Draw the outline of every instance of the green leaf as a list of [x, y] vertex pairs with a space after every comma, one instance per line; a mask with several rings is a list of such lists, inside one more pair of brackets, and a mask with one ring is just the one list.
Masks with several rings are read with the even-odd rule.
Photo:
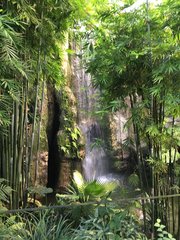
[[[158, 237], [163, 237], [164, 235], [162, 233], [158, 233]], [[158, 230], [157, 229], [157, 231], [158, 231]]]
[[80, 190], [84, 189], [85, 183], [83, 177], [81, 173], [77, 171], [76, 170], [73, 174], [73, 179], [78, 189]]
[[168, 237], [171, 238], [173, 237], [172, 234], [168, 233]]
[[160, 227], [160, 224], [159, 223], [155, 223], [154, 226], [156, 227]]
[[53, 192], [53, 189], [52, 188], [48, 188], [44, 186], [33, 186], [35, 187], [30, 187], [28, 188], [28, 192], [31, 194], [39, 194], [41, 196], [45, 196], [45, 195]]
[[75, 50], [71, 49], [67, 49], [66, 52], [71, 55], [75, 54]]
[[105, 190], [104, 186], [100, 184], [95, 181], [92, 182], [88, 184], [87, 185], [84, 190], [85, 194], [88, 195], [93, 196], [97, 196], [102, 194], [106, 191]]
[[72, 144], [77, 150], [77, 146], [78, 147], [76, 142], [72, 142]]

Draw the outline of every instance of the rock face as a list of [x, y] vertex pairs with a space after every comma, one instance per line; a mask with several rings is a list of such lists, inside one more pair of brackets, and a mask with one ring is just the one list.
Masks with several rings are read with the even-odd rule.
[[104, 133], [102, 125], [95, 113], [99, 108], [99, 100], [100, 94], [99, 90], [93, 87], [91, 76], [87, 73], [81, 57], [82, 55], [82, 51], [81, 46], [76, 43], [72, 41], [71, 48], [75, 54], [71, 58], [71, 73], [72, 77], [71, 86], [77, 101], [77, 122], [80, 129], [83, 134], [85, 141], [85, 154], [83, 162], [83, 171], [84, 177], [88, 180], [96, 179], [100, 176], [104, 175], [108, 172], [109, 166], [109, 160], [105, 148]]
[[95, 179], [110, 173], [112, 167], [118, 169], [118, 164], [122, 168], [121, 162], [116, 163], [107, 153], [107, 139], [110, 139], [109, 144], [115, 158], [118, 159], [126, 159], [129, 153], [123, 149], [123, 142], [129, 135], [128, 131], [123, 129], [128, 116], [128, 112], [117, 112], [114, 114], [103, 120], [106, 124], [102, 124], [102, 120], [98, 119], [94, 113], [100, 109], [99, 100], [100, 96], [100, 92], [93, 87], [90, 75], [86, 72], [81, 58], [82, 54], [80, 46], [73, 42], [71, 42], [67, 47], [72, 49], [74, 54], [69, 56], [65, 54], [63, 66], [66, 82], [61, 90], [56, 90], [53, 84], [49, 83], [47, 87], [48, 105], [48, 121], [47, 126], [48, 148], [48, 187], [52, 187], [54, 189], [64, 190], [65, 188], [71, 181], [73, 171], [77, 170], [83, 173], [86, 179], [90, 180]]
[[81, 133], [76, 123], [77, 114], [76, 107], [76, 100], [71, 90], [67, 85], [62, 91], [57, 91], [53, 85], [49, 83], [47, 90], [48, 94], [48, 122], [47, 126], [48, 148], [48, 181], [47, 186], [57, 190], [58, 191], [63, 191], [70, 183], [73, 171], [77, 169], [80, 170], [81, 168], [81, 163], [82, 151], [83, 145], [81, 140], [80, 142]]
[[[58, 91], [52, 83], [48, 83], [47, 89], [48, 105], [48, 121], [47, 126], [48, 150], [48, 181], [47, 186], [52, 188], [58, 191], [63, 191], [70, 183], [72, 178], [72, 174], [75, 169], [81, 171], [81, 160], [84, 156], [84, 139], [81, 134], [81, 131], [77, 124], [77, 105], [76, 98], [71, 88], [73, 79], [71, 71], [71, 65], [69, 57], [68, 59], [68, 54], [64, 50], [63, 68], [64, 74], [64, 81], [63, 86]], [[64, 48], [68, 48], [68, 44], [65, 44]]]
[[133, 157], [134, 149], [132, 145], [131, 147], [131, 141], [133, 138], [133, 129], [131, 125], [127, 126], [127, 120], [130, 118], [129, 103], [130, 105], [128, 97], [126, 100], [127, 108], [123, 110], [118, 111], [109, 115], [109, 119], [110, 135], [112, 150], [114, 158], [114, 168], [118, 170], [125, 171], [129, 168], [129, 164]]
[[[76, 98], [77, 106], [77, 123], [83, 134], [85, 139], [85, 154], [83, 162], [83, 171], [84, 177], [88, 180], [96, 179], [109, 173], [115, 170], [128, 168], [127, 167], [126, 161], [123, 161], [129, 157], [129, 149], [125, 149], [123, 146], [124, 140], [128, 139], [132, 132], [131, 128], [125, 130], [124, 127], [126, 122], [130, 115], [128, 110], [120, 111], [105, 117], [99, 119], [95, 113], [99, 110], [102, 110], [99, 102], [100, 96], [100, 91], [96, 88], [94, 88], [90, 74], [88, 74], [82, 60], [83, 52], [80, 45], [73, 41], [70, 45], [71, 50], [75, 53], [70, 57], [71, 86], [70, 86]], [[111, 153], [110, 153], [106, 150], [109, 148], [111, 149]], [[127, 98], [127, 100], [127, 106], [129, 103]]]
[[39, 160], [38, 173], [39, 173], [38, 176], [38, 185], [45, 186], [47, 185], [48, 167], [48, 152], [46, 151], [44, 151], [40, 153], [39, 158], [40, 156]]

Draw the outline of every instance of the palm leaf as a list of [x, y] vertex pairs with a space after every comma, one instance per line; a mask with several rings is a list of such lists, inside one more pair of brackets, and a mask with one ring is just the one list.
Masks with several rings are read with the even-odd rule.
[[7, 186], [5, 182], [6, 182], [6, 180], [2, 178], [0, 178], [0, 201], [8, 202], [8, 198], [10, 195], [12, 191], [12, 188], [8, 186]]

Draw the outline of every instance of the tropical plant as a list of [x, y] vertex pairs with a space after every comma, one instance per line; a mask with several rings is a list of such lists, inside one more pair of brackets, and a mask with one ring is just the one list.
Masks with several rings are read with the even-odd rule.
[[15, 239], [22, 240], [36, 240], [43, 239], [56, 240], [60, 239], [65, 240], [70, 239], [71, 235], [70, 225], [69, 224], [66, 219], [61, 216], [59, 216], [53, 212], [45, 211], [35, 215], [31, 214], [26, 214], [26, 216], [21, 217], [23, 216], [18, 215], [12, 216], [3, 221], [0, 218], [0, 239], [6, 240], [11, 240]]
[[[62, 205], [66, 204], [70, 204], [73, 205], [69, 208], [63, 210], [69, 214], [71, 219], [73, 220], [76, 225], [80, 221], [81, 217], [83, 217], [87, 218], [91, 212], [93, 212], [97, 203], [98, 204], [102, 201], [100, 200], [105, 201], [105, 202], [109, 200], [109, 196], [113, 190], [118, 186], [115, 182], [106, 183], [102, 184], [97, 182], [97, 181], [88, 182], [84, 180], [81, 174], [77, 171], [76, 170], [73, 174], [73, 178], [72, 185], [67, 188], [67, 194], [56, 194], [57, 203]], [[84, 204], [82, 203], [88, 203], [86, 204], [82, 205]]]
[[8, 202], [8, 199], [10, 195], [12, 192], [12, 191], [11, 187], [7, 186], [7, 180], [0, 178], [0, 201]]
[[71, 233], [70, 226], [67, 221], [66, 219], [61, 216], [59, 216], [55, 213], [52, 210], [51, 212], [47, 210], [48, 211], [42, 212], [36, 216], [32, 215], [32, 214], [27, 218], [21, 218], [21, 221], [26, 223], [25, 224], [24, 229], [26, 229], [26, 231], [22, 232], [19, 233], [22, 238], [23, 239], [36, 240], [41, 239], [45, 239], [54, 240], [61, 239], [65, 240], [69, 239]]
[[7, 181], [4, 179], [0, 178], [0, 210], [4, 210], [8, 209], [6, 208], [10, 201], [10, 198], [12, 193], [12, 189], [11, 187], [7, 185]]
[[87, 220], [82, 218], [79, 228], [75, 231], [75, 235], [74, 239], [79, 240], [84, 239], [105, 240], [103, 239], [112, 240], [110, 239], [115, 240], [115, 239], [120, 240], [130, 239], [147, 240], [146, 235], [142, 234], [140, 229], [137, 224], [135, 219], [129, 214], [125, 211], [111, 208], [113, 207], [105, 206], [100, 206], [96, 208], [95, 214], [92, 214]]
[[172, 234], [168, 233], [165, 229], [165, 227], [162, 223], [161, 225], [161, 220], [159, 219], [158, 218], [155, 224], [156, 229], [157, 227], [157, 238], [158, 236], [157, 240], [175, 240], [175, 238], [173, 238]]
[[[6, 218], [5, 217], [3, 218], [4, 219], [0, 218], [0, 239], [7, 240], [13, 240], [17, 239], [19, 240], [23, 240], [24, 238], [20, 237], [23, 235], [28, 233], [24, 228], [25, 224], [22, 222], [17, 220], [16, 216], [13, 216]], [[28, 239], [27, 237], [26, 239]]]
[[75, 199], [80, 202], [84, 202], [96, 200], [101, 200], [99, 199], [108, 197], [111, 192], [117, 187], [117, 183], [113, 182], [106, 183], [102, 184], [98, 182], [95, 180], [90, 182], [83, 179], [83, 177], [80, 172], [76, 171], [73, 174], [72, 186], [67, 187], [67, 191], [71, 194], [64, 195], [60, 194], [56, 194], [57, 200], [59, 201], [63, 199], [63, 198], [68, 199], [68, 198], [73, 200]]

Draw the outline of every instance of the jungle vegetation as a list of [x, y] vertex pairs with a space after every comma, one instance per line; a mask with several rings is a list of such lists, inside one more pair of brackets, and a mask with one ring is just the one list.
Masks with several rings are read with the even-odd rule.
[[[101, 95], [100, 101], [101, 111], [97, 111], [101, 116], [124, 109], [129, 109], [130, 117], [126, 124], [126, 128], [132, 128], [132, 136], [124, 141], [123, 146], [136, 152], [136, 165], [134, 172], [138, 178], [141, 197], [176, 195], [178, 197], [160, 198], [140, 201], [143, 218], [141, 222], [131, 211], [122, 209], [109, 202], [107, 194], [101, 194], [104, 190], [96, 183], [82, 185], [86, 192], [82, 192], [74, 183], [74, 189], [68, 189], [72, 196], [70, 201], [66, 199], [65, 204], [88, 202], [91, 195], [93, 199], [107, 200], [109, 204], [103, 203], [93, 208], [92, 214], [84, 215], [84, 209], [77, 207], [73, 212], [69, 212], [64, 216], [63, 212], [45, 212], [41, 214], [24, 216], [23, 214], [7, 217], [0, 215], [0, 238], [5, 239], [61, 239], [71, 239], [90, 239], [174, 239], [170, 233], [180, 240], [180, 196], [178, 196], [180, 187], [180, 143], [179, 122], [180, 108], [179, 99], [180, 89], [179, 72], [180, 68], [179, 49], [179, 12], [180, 6], [179, 1], [175, 0], [147, 1], [136, 9], [129, 8], [135, 1], [131, 0], [117, 1], [89, 0], [1, 0], [0, 5], [0, 209], [5, 207], [11, 209], [27, 206], [28, 196], [28, 190], [31, 186], [31, 178], [33, 178], [35, 188], [38, 175], [38, 163], [41, 138], [43, 100], [47, 88], [52, 88], [62, 92], [67, 82], [63, 70], [64, 46], [68, 35], [69, 41], [76, 41], [82, 48], [82, 60], [87, 72], [91, 74], [94, 86], [100, 89]], [[74, 224], [74, 218], [77, 214], [79, 220], [78, 226]], [[142, 149], [145, 145], [147, 153], [145, 158]], [[73, 55], [70, 44], [67, 53]], [[31, 168], [32, 162], [35, 166], [32, 174]], [[74, 142], [78, 141], [79, 133]], [[51, 191], [48, 187], [46, 193]]]

